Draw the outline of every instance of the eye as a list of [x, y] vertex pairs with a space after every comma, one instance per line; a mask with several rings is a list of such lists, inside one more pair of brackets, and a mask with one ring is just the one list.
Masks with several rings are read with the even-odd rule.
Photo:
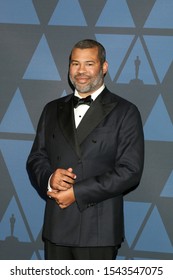
[[80, 64], [77, 62], [71, 62], [71, 65], [74, 66], [78, 66]]
[[91, 62], [86, 63], [87, 66], [91, 66], [95, 65]]

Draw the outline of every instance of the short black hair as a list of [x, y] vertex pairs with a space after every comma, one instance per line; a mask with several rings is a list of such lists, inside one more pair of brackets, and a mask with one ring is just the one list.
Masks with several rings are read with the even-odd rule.
[[92, 48], [97, 48], [98, 50], [98, 55], [101, 65], [103, 65], [103, 64], [106, 60], [106, 51], [102, 44], [94, 40], [90, 39], [85, 39], [83, 40], [82, 40], [78, 42], [73, 46], [70, 56], [69, 60], [71, 61], [71, 57], [72, 53], [75, 48], [83, 49]]

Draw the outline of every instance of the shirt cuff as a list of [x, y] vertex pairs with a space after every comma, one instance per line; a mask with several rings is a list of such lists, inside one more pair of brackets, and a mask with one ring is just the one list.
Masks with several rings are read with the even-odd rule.
[[50, 187], [50, 182], [52, 175], [49, 177], [48, 183], [47, 190], [51, 192], [52, 190], [51, 185]]

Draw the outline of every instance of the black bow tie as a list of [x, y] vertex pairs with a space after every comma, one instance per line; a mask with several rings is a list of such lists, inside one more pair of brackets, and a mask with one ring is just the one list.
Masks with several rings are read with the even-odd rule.
[[81, 105], [86, 105], [90, 106], [93, 100], [92, 99], [90, 95], [85, 98], [78, 98], [77, 96], [73, 96], [73, 100], [74, 108], [76, 108]]

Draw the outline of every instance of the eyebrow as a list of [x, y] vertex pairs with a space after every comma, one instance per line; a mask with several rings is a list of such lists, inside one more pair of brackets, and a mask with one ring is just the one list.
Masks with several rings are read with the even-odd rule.
[[[69, 62], [80, 62], [80, 61], [76, 59], [73, 59]], [[83, 62], [87, 62], [87, 63], [89, 62], [92, 63], [90, 62], [95, 63], [95, 61], [93, 60], [87, 60]]]

